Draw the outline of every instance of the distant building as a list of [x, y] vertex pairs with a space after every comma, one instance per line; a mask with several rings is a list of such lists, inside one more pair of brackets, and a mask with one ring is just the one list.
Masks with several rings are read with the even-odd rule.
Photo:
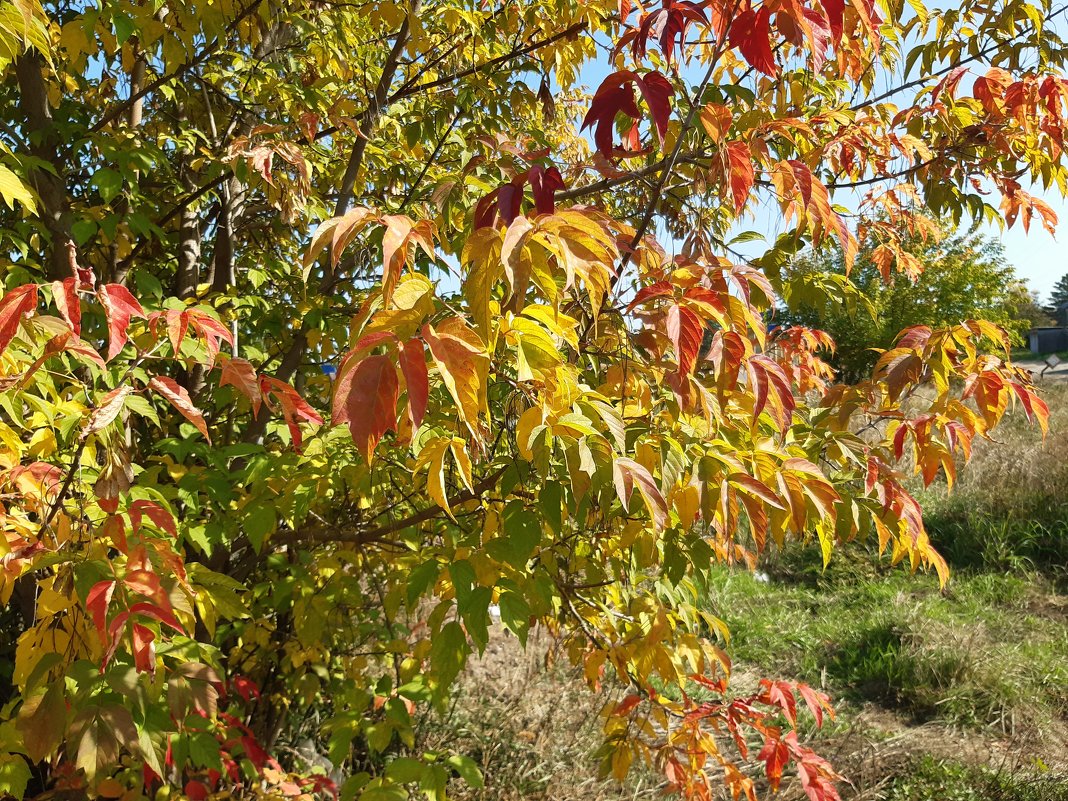
[[1040, 355], [1068, 350], [1068, 328], [1060, 327], [1037, 327], [1031, 329], [1029, 333], [1029, 349], [1033, 354]]

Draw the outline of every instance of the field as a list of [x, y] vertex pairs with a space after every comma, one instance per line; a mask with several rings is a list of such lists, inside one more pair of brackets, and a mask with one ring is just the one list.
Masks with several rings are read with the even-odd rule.
[[[772, 555], [756, 574], [723, 568], [707, 589], [708, 608], [728, 622], [733, 634], [729, 649], [740, 685], [759, 675], [798, 677], [832, 694], [839, 712], [836, 722], [810, 738], [850, 782], [841, 786], [842, 798], [858, 801], [1068, 801], [1068, 464], [1068, 387], [1054, 386], [1046, 395], [1053, 411], [1052, 432], [1043, 442], [1018, 414], [998, 434], [997, 441], [980, 443], [962, 481], [949, 493], [939, 485], [921, 494], [931, 535], [953, 567], [953, 579], [943, 592], [933, 576], [890, 565], [861, 543], [842, 550], [824, 572], [816, 547]], [[469, 799], [550, 799], [554, 801], [663, 798], [656, 776], [638, 771], [624, 787], [597, 777], [598, 710], [612, 699], [592, 697], [555, 659], [547, 636], [526, 653], [500, 632], [483, 658], [467, 671], [459, 700], [432, 736], [480, 754], [486, 788], [466, 792]], [[779, 799], [804, 798], [795, 781], [784, 784]]]

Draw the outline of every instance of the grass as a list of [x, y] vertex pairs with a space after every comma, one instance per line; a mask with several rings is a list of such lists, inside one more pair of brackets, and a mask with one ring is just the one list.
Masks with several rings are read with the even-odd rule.
[[891, 783], [885, 796], [886, 801], [998, 801], [1068, 801], [1068, 784], [1058, 778], [1039, 775], [1025, 779], [1012, 774], [988, 768], [976, 768], [956, 762], [938, 761], [928, 757], [916, 762], [911, 772], [896, 779]]
[[[916, 488], [933, 541], [952, 565], [952, 579], [943, 591], [934, 576], [894, 567], [862, 545], [841, 548], [825, 571], [818, 550], [794, 548], [768, 557], [758, 574], [724, 568], [717, 571], [705, 591], [709, 610], [726, 621], [733, 634], [729, 649], [741, 685], [759, 675], [799, 678], [830, 693], [840, 713], [835, 725], [805, 735], [851, 782], [839, 789], [851, 801], [1068, 801], [1068, 491], [1068, 385], [1043, 389], [1053, 412], [1050, 435], [1043, 441], [1018, 412], [998, 431], [996, 441], [975, 443], [975, 456], [952, 493], [943, 486]], [[520, 651], [511, 639], [500, 639], [464, 677], [462, 698], [441, 728], [440, 745], [478, 754], [488, 783], [482, 791], [458, 791], [458, 798], [485, 801], [649, 799], [662, 797], [656, 777], [638, 772], [623, 787], [597, 777], [598, 709], [612, 699], [591, 697], [574, 676]], [[776, 796], [786, 801], [805, 798], [795, 781]]]

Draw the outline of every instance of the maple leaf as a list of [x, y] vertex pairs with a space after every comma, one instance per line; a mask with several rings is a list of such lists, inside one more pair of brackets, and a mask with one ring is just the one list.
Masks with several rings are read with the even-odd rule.
[[732, 47], [737, 47], [745, 59], [752, 67], [768, 76], [776, 75], [778, 70], [771, 44], [770, 9], [766, 4], [762, 4], [759, 10], [748, 9], [736, 17], [730, 26], [729, 41]]
[[145, 313], [140, 304], [124, 285], [116, 284], [105, 284], [98, 288], [97, 295], [104, 310], [108, 325], [109, 335], [108, 362], [120, 353], [128, 340], [128, 326], [133, 317], [145, 318]]
[[171, 378], [164, 376], [154, 376], [149, 383], [149, 387], [164, 397], [190, 422], [197, 428], [210, 444], [210, 437], [203, 415], [194, 405], [187, 390]]
[[4, 351], [17, 332], [20, 323], [23, 317], [29, 316], [36, 308], [38, 296], [36, 284], [27, 284], [6, 292], [0, 302], [0, 354]]

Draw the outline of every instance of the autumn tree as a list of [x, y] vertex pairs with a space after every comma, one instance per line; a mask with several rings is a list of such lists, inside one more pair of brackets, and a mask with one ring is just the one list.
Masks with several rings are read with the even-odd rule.
[[[423, 749], [420, 721], [444, 706], [469, 654], [486, 647], [492, 605], [520, 642], [536, 624], [551, 632], [591, 687], [628, 688], [604, 718], [603, 768], [618, 777], [645, 761], [685, 798], [752, 797], [794, 770], [813, 801], [837, 798], [835, 771], [797, 733], [832, 713], [827, 697], [779, 677], [732, 689], [724, 624], [699, 599], [712, 564], [752, 565], [763, 550], [797, 539], [823, 550], [866, 536], [893, 560], [948, 576], [897, 465], [914, 464], [928, 482], [947, 471], [1017, 403], [1044, 427], [1047, 408], [1005, 356], [1005, 332], [976, 319], [906, 331], [863, 381], [839, 384], [820, 355], [830, 337], [797, 325], [768, 332], [767, 311], [797, 293], [786, 266], [802, 248], [838, 249], [848, 270], [862, 241], [875, 244], [867, 258], [892, 275], [915, 270], [904, 243], [924, 223], [912, 210], [1054, 228], [1055, 216], [1036, 192], [1064, 185], [1065, 50], [1053, 27], [1062, 9], [1018, 0], [930, 10], [921, 1], [840, 0], [551, 0], [400, 2], [45, 3], [9, 0], [0, 5], [0, 187], [5, 289], [0, 302], [0, 782], [13, 796], [327, 797], [443, 799], [451, 776], [481, 780], [469, 755]], [[769, 205], [781, 211], [783, 234], [754, 259], [736, 255], [750, 213]], [[346, 778], [339, 789], [281, 746], [310, 736]], [[577, 83], [585, 65], [610, 69], [589, 95]], [[841, 274], [809, 277], [810, 291], [836, 292]]]
[[[910, 274], [892, 274], [870, 258], [876, 245], [870, 242], [862, 243], [854, 268], [847, 272], [839, 251], [804, 254], [789, 265], [790, 303], [774, 320], [779, 324], [797, 324], [825, 330], [835, 341], [834, 353], [824, 355], [842, 378], [855, 380], [870, 374], [881, 352], [891, 348], [902, 330], [919, 325], [942, 327], [965, 319], [984, 319], [1004, 327], [1017, 346], [1033, 320], [1024, 315], [1034, 304], [1028, 290], [1005, 259], [1001, 242], [974, 232], [956, 233], [951, 226], [935, 224], [918, 236], [905, 239], [904, 252], [913, 260]], [[817, 283], [832, 274], [840, 283], [840, 292], [832, 296], [820, 290], [808, 293], [807, 276], [814, 276]]]

